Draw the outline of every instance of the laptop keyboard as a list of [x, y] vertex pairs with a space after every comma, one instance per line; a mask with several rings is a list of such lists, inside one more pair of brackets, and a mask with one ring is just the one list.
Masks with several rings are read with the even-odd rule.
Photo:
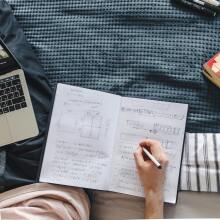
[[14, 75], [16, 76], [13, 76], [6, 78], [0, 80], [0, 115], [11, 112], [27, 107], [21, 83], [19, 75]]

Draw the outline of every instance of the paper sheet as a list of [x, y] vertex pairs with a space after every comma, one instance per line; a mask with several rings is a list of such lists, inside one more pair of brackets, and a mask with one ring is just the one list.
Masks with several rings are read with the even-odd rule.
[[114, 139], [120, 106], [120, 97], [106, 93], [60, 84], [58, 84], [53, 110], [49, 132], [44, 156], [40, 178], [41, 182], [57, 183], [59, 184], [76, 186], [88, 188], [103, 189], [108, 189]]
[[164, 193], [166, 202], [175, 203], [176, 199], [180, 166], [188, 105], [173, 103], [131, 98], [123, 98], [119, 96], [92, 90], [62, 84], [58, 84], [47, 141], [42, 166], [40, 177], [40, 181], [87, 188], [103, 190], [107, 190], [139, 196], [143, 196], [143, 186], [141, 186], [134, 162], [133, 153], [136, 149], [141, 139], [148, 138], [156, 139], [161, 142], [169, 158], [170, 162], [168, 167]]
[[139, 141], [145, 138], [150, 138], [155, 139], [161, 142], [169, 158], [170, 162], [167, 171], [167, 175], [164, 194], [166, 202], [172, 203], [176, 203], [177, 190], [183, 143], [188, 105], [173, 103], [130, 98], [122, 98], [118, 127], [114, 151], [113, 163], [112, 180], [110, 190], [137, 196], [144, 196], [143, 187], [140, 183], [136, 170], [135, 161], [134, 163], [133, 152], [137, 149]]

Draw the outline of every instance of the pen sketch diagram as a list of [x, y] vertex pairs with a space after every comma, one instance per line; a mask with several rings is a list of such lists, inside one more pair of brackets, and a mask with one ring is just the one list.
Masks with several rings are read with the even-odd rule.
[[100, 112], [93, 110], [87, 110], [83, 112], [80, 113], [80, 115], [76, 115], [74, 109], [67, 109], [59, 115], [56, 125], [57, 127], [57, 131], [63, 133], [70, 133], [73, 135], [78, 135], [83, 138], [87, 138], [97, 140], [99, 139], [101, 134], [102, 128], [102, 116]]
[[99, 139], [101, 133], [102, 123], [102, 117], [99, 112], [89, 110], [91, 111], [86, 111], [83, 116], [81, 123], [80, 136], [85, 138], [98, 139]]

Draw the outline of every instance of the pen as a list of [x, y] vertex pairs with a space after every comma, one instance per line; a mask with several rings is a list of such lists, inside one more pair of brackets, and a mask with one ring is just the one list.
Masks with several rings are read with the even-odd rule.
[[220, 4], [219, 5], [215, 4], [214, 5], [211, 1], [210, 3], [209, 0], [194, 0], [200, 2], [201, 6], [202, 4], [203, 6], [208, 8], [214, 11], [219, 12], [220, 12], [220, 6], [219, 8]]
[[156, 165], [158, 169], [162, 169], [162, 166], [161, 165], [149, 151], [145, 148], [143, 148], [144, 153], [148, 156], [151, 161]]
[[216, 12], [212, 10], [211, 9], [204, 6], [206, 4], [200, 0], [175, 0], [176, 2], [181, 3], [191, 8], [193, 8], [207, 15], [212, 16], [216, 16]]
[[205, 2], [213, 5], [219, 7], [220, 6], [220, 2], [216, 0], [202, 0]]

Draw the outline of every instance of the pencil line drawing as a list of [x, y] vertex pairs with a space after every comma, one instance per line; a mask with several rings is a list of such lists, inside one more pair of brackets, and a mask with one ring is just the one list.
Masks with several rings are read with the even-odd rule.
[[102, 117], [99, 112], [95, 111], [89, 111], [85, 112], [82, 119], [80, 132], [80, 136], [85, 138], [89, 138], [93, 139], [98, 140], [101, 134], [102, 122]]

